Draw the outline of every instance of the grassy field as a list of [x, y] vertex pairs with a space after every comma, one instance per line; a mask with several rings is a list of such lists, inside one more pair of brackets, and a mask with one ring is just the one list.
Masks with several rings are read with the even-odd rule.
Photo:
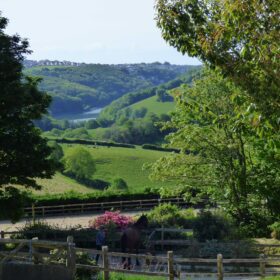
[[60, 173], [56, 173], [54, 177], [51, 179], [37, 179], [37, 182], [44, 187], [40, 190], [34, 190], [32, 191], [36, 194], [51, 194], [68, 192], [72, 191], [80, 193], [88, 193], [93, 191], [93, 189], [85, 186], [75, 181], [75, 180], [63, 175]]
[[[149, 171], [142, 169], [144, 163], [150, 163], [167, 154], [164, 152], [149, 150], [144, 150], [139, 147], [135, 149], [112, 147], [100, 147], [82, 146], [85, 148], [91, 153], [96, 163], [96, 173], [91, 177], [94, 179], [100, 179], [104, 181], [110, 182], [115, 178], [121, 177], [127, 182], [130, 192], [138, 193], [143, 191], [147, 187], [157, 187], [169, 185], [171, 183], [152, 182], [148, 179]], [[50, 194], [61, 193], [68, 191], [76, 191], [82, 193], [86, 193], [96, 191], [95, 189], [89, 188], [78, 183], [74, 180], [60, 174], [56, 174], [53, 179], [47, 180], [45, 179], [37, 181], [43, 186], [43, 189], [39, 191], [33, 191], [37, 194], [50, 193]], [[76, 145], [62, 145], [65, 153]]]
[[158, 102], [156, 96], [151, 96], [153, 97], [148, 98], [133, 104], [134, 105], [129, 106], [130, 108], [134, 110], [139, 109], [143, 107], [147, 108], [148, 112], [151, 112], [157, 114], [157, 115], [169, 113], [171, 111], [175, 109], [175, 103], [173, 102]]

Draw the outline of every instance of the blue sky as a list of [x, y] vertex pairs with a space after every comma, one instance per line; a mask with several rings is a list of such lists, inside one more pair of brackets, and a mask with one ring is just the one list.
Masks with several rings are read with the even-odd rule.
[[167, 61], [176, 64], [199, 64], [198, 60], [180, 54], [163, 40], [154, 20], [154, 0], [45, 0], [1, 0], [1, 6], [2, 16], [7, 17], [10, 21], [6, 32], [10, 34], [19, 33], [23, 38], [28, 38], [33, 52], [28, 58], [33, 59], [69, 60], [78, 62], [95, 63], [107, 63], [111, 64], [122, 63], [129, 63], [152, 62], [156, 61], [163, 62]]

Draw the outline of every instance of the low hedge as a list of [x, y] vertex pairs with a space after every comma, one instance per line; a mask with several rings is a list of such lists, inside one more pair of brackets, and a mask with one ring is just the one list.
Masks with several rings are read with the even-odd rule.
[[123, 143], [110, 142], [104, 141], [90, 140], [80, 139], [76, 139], [58, 138], [52, 138], [50, 140], [58, 142], [56, 143], [69, 144], [76, 144], [89, 145], [98, 146], [113, 147], [117, 147], [132, 148], [136, 148], [135, 145]]
[[142, 147], [142, 149], [156, 150], [159, 151], [171, 152], [180, 153], [180, 150], [175, 148], [166, 148], [159, 146], [151, 144], [143, 144]]
[[69, 192], [64, 194], [42, 195], [38, 196], [34, 195], [31, 195], [30, 198], [25, 206], [28, 207], [33, 203], [37, 206], [53, 206], [70, 204], [83, 203], [94, 203], [98, 202], [117, 201], [121, 201], [119, 200], [125, 201], [149, 199], [158, 199], [160, 198], [159, 194], [155, 193], [151, 193], [147, 194], [143, 193], [113, 193], [109, 192], [99, 193], [94, 193], [82, 194], [74, 192]]

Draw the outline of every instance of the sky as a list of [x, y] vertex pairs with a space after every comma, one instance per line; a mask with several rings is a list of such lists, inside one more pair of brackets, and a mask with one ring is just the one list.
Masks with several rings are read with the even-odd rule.
[[117, 64], [121, 63], [162, 62], [169, 62], [175, 64], [201, 64], [197, 59], [182, 55], [162, 39], [160, 30], [156, 27], [154, 5], [154, 0], [32, 0], [0, 0], [0, 10], [3, 16], [9, 19], [9, 24], [6, 30], [8, 34], [18, 34], [22, 37], [28, 39], [33, 53], [26, 58], [38, 60], [44, 59], [55, 60], [67, 60], [76, 62]]

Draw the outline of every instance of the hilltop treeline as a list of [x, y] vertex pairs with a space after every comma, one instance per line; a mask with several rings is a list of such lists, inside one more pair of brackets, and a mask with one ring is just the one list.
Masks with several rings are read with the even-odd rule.
[[43, 78], [40, 84], [40, 89], [47, 92], [53, 97], [53, 101], [50, 107], [50, 113], [54, 116], [66, 114], [80, 113], [92, 107], [103, 107], [126, 93], [158, 85], [174, 79], [183, 73], [193, 68], [195, 66], [190, 66], [172, 65], [168, 63], [154, 63], [148, 64], [143, 63], [139, 64], [109, 65], [93, 64], [89, 64], [77, 66], [38, 66], [25, 69], [24, 73], [27, 75], [42, 77]]
[[118, 119], [125, 113], [123, 109], [130, 105], [150, 97], [156, 95], [160, 101], [165, 101], [167, 95], [169, 90], [173, 89], [180, 86], [182, 84], [190, 84], [194, 78], [200, 73], [201, 67], [197, 66], [180, 76], [172, 80], [162, 84], [158, 86], [155, 86], [128, 93], [124, 95], [118, 99], [114, 101], [102, 111], [99, 117], [99, 121], [103, 122], [113, 123]]

